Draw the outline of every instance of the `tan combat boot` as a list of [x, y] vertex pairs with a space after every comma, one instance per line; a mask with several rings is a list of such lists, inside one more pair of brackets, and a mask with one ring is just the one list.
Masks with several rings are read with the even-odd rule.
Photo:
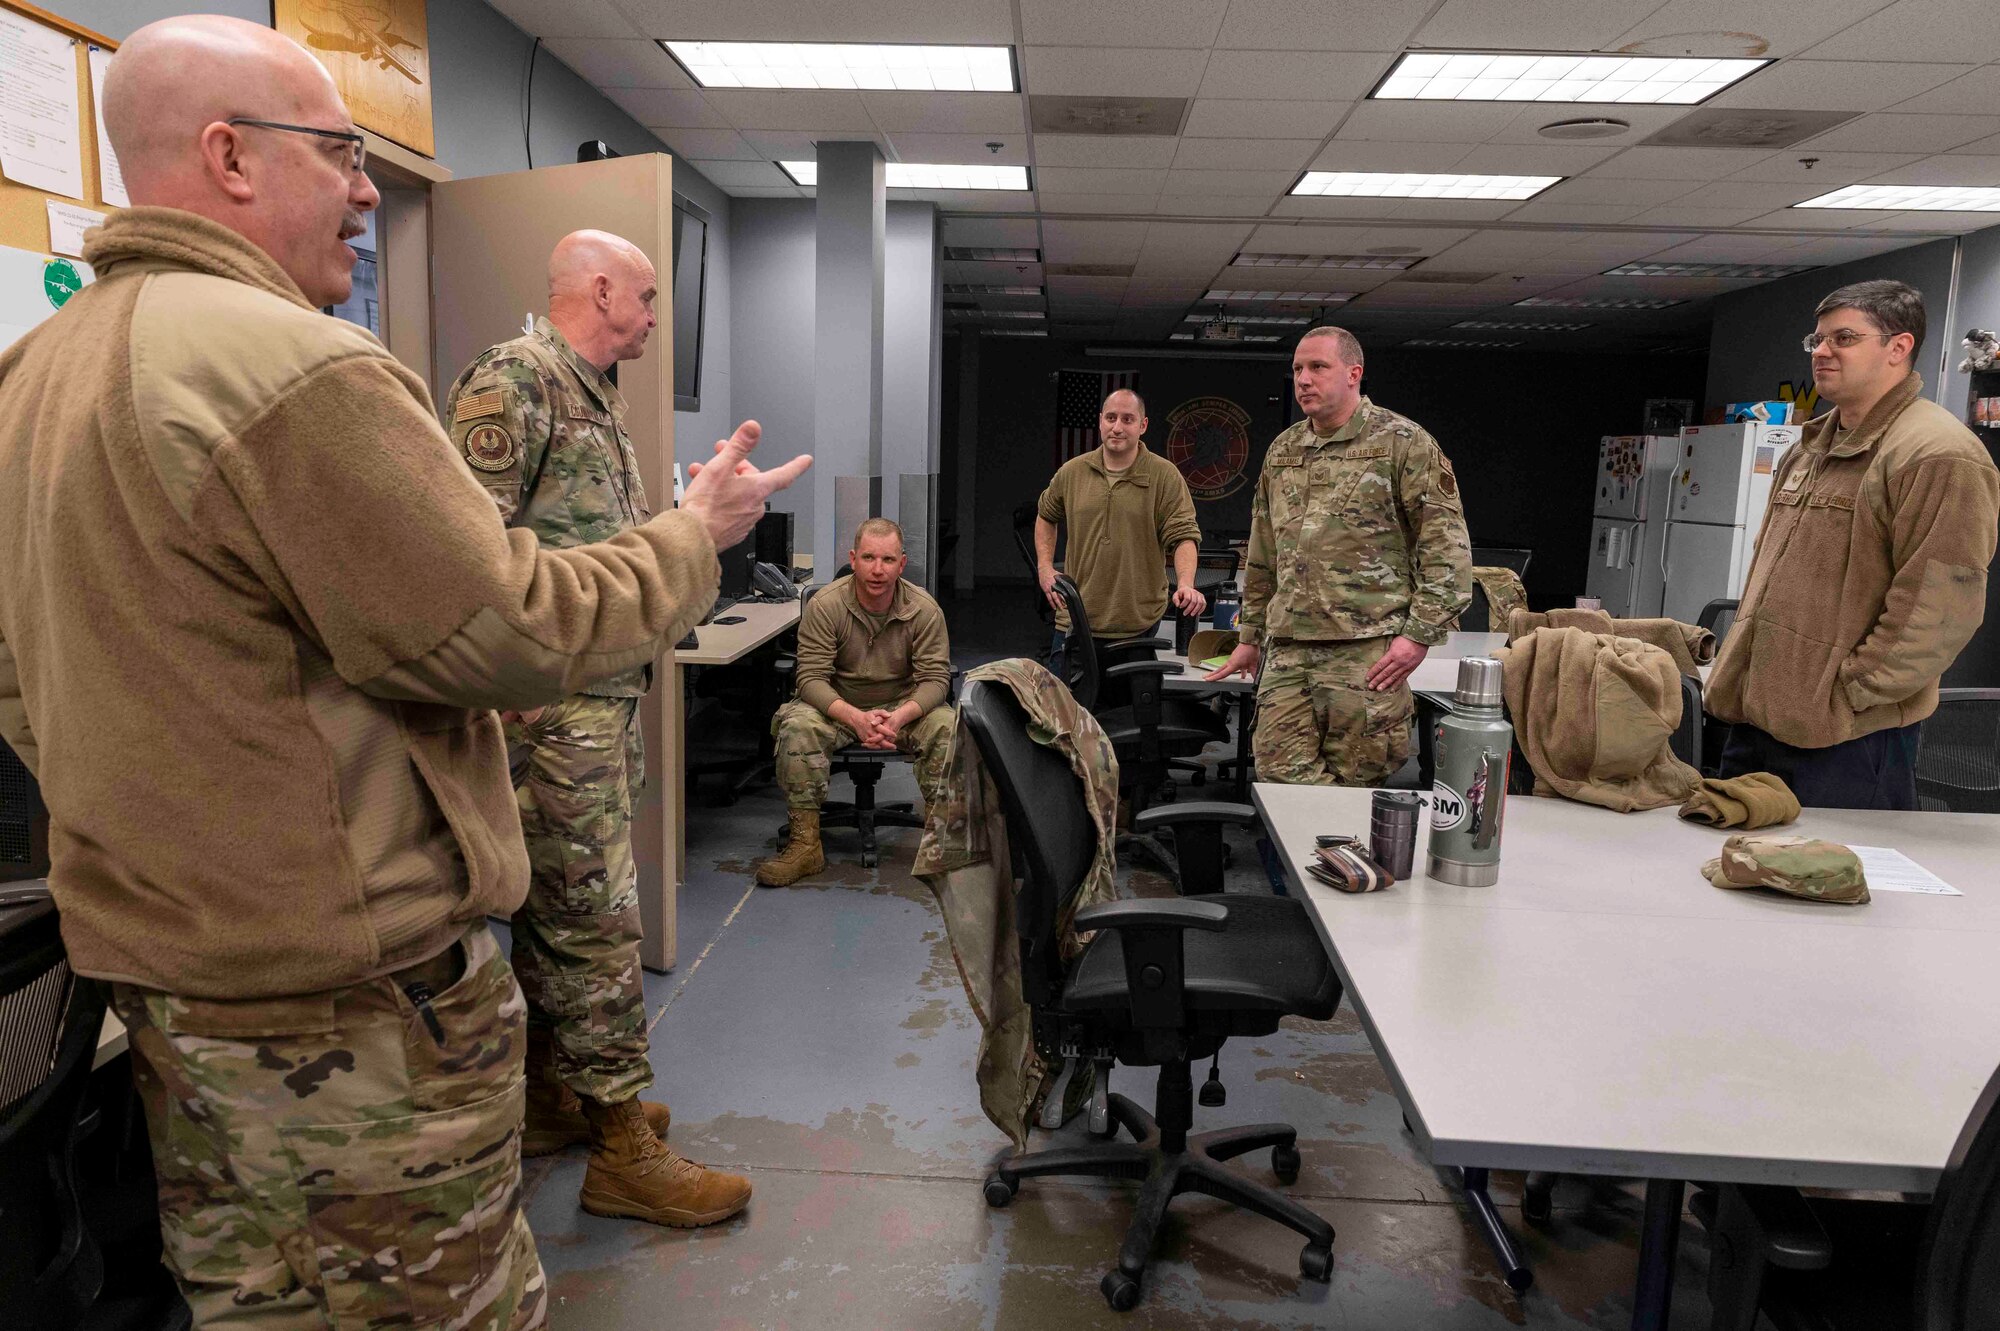
[[760, 863], [757, 870], [757, 882], [764, 886], [787, 886], [825, 869], [825, 858], [820, 836], [820, 815], [818, 809], [789, 809], [790, 822], [788, 843], [781, 853]]
[[706, 1169], [680, 1156], [655, 1136], [634, 1099], [608, 1105], [588, 1098], [580, 1100], [591, 1131], [592, 1147], [579, 1200], [586, 1211], [603, 1216], [636, 1218], [672, 1227], [693, 1228], [721, 1222], [740, 1212], [751, 1197], [751, 1182], [744, 1177]]
[[[522, 1142], [523, 1157], [543, 1156], [589, 1140], [589, 1127], [578, 1096], [559, 1078], [555, 1070], [553, 1034], [546, 1026], [529, 1025], [526, 1058], [526, 1108]], [[665, 1140], [671, 1121], [671, 1110], [663, 1103], [643, 1102], [644, 1113], [656, 1136]]]

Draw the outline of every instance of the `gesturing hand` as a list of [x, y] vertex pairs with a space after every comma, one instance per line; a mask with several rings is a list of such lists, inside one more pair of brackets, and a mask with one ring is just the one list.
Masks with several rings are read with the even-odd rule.
[[748, 535], [763, 511], [767, 496], [788, 487], [813, 464], [811, 455], [802, 455], [769, 470], [760, 470], [746, 459], [761, 438], [761, 426], [752, 419], [740, 424], [730, 439], [715, 444], [716, 457], [707, 463], [692, 463], [680, 508], [702, 520], [718, 550], [734, 545]]
[[1224, 664], [1204, 677], [1208, 681], [1219, 681], [1237, 674], [1255, 677], [1261, 662], [1261, 647], [1239, 643]]

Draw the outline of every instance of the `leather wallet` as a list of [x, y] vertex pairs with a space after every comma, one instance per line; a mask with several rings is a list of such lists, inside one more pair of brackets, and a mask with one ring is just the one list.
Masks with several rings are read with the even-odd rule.
[[1358, 848], [1350, 845], [1318, 848], [1314, 859], [1306, 867], [1315, 877], [1342, 892], [1362, 893], [1382, 890], [1395, 881], [1379, 864]]

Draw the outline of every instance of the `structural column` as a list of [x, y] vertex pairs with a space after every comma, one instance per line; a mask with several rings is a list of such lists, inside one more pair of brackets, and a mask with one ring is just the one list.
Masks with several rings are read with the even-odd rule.
[[817, 153], [815, 276], [815, 464], [810, 474], [814, 488], [812, 547], [820, 580], [826, 581], [843, 560], [851, 532], [839, 528], [882, 511], [882, 404], [886, 207], [885, 162], [873, 141], [821, 141]]

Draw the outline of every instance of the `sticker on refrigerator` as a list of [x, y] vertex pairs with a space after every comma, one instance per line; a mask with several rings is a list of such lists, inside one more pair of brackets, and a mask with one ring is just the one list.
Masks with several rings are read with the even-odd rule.
[[1775, 459], [1776, 449], [1774, 445], [1760, 444], [1755, 449], [1753, 464], [1753, 474], [1768, 475], [1772, 472]]

